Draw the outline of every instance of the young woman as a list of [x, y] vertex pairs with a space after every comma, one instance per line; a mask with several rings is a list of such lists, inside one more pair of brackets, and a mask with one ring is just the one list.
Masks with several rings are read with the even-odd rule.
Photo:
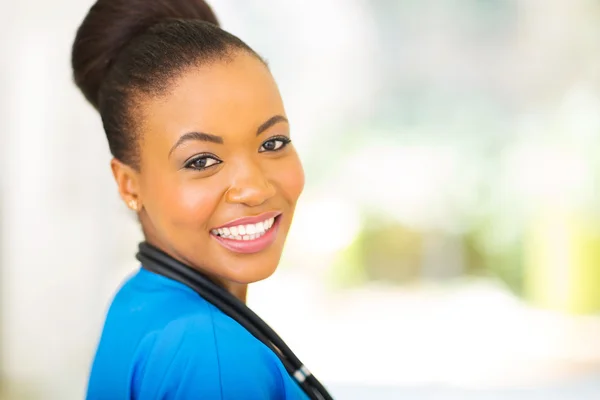
[[[291, 142], [289, 124], [278, 88], [264, 61], [240, 39], [220, 28], [210, 8], [201, 0], [98, 0], [92, 7], [77, 32], [72, 52], [74, 80], [86, 98], [99, 111], [113, 158], [110, 165], [122, 200], [137, 213], [146, 241], [140, 245], [141, 268], [120, 287], [110, 307], [92, 367], [88, 387], [87, 399], [279, 399], [330, 398], [326, 391], [277, 337], [265, 340], [264, 336], [275, 334], [266, 327], [257, 328], [230, 310], [251, 314], [244, 304], [248, 284], [267, 278], [276, 270], [304, 181], [303, 170]], [[168, 265], [183, 269], [190, 282], [157, 271]], [[209, 283], [209, 293], [202, 297], [192, 282], [199, 279]], [[225, 296], [225, 306], [213, 299], [210, 292]]]

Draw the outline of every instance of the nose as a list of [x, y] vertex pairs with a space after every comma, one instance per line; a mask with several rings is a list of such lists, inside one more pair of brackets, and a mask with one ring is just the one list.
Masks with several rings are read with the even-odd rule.
[[227, 202], [233, 204], [243, 204], [247, 206], [254, 207], [259, 206], [274, 196], [276, 192], [276, 188], [267, 178], [259, 166], [246, 164], [239, 167], [235, 175], [232, 183], [225, 195]]

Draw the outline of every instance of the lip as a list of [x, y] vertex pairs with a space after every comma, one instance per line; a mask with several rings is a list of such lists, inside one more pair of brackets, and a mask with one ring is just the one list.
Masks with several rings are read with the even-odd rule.
[[279, 216], [281, 213], [266, 213], [256, 217], [255, 217], [236, 219], [233, 224], [225, 225], [222, 227], [234, 226], [237, 224], [250, 224], [254, 222], [244, 222], [256, 220], [257, 223], [263, 220], [261, 219], [257, 219], [257, 217], [264, 218], [271, 218], [269, 215], [276, 217], [273, 225], [265, 234], [258, 238], [251, 240], [237, 240], [224, 238], [211, 233], [210, 236], [226, 249], [236, 253], [248, 254], [257, 253], [269, 247], [277, 238], [278, 230], [281, 219]]
[[217, 227], [212, 229], [216, 229], [227, 228], [233, 226], [259, 223], [271, 218], [275, 218], [281, 214], [281, 211], [269, 211], [271, 212], [266, 212], [255, 216], [243, 217], [233, 220], [223, 225]]

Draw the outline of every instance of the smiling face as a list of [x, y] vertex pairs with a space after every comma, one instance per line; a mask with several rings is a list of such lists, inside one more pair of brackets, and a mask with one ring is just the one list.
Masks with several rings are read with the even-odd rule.
[[290, 141], [290, 130], [279, 91], [267, 67], [253, 55], [239, 51], [229, 59], [186, 70], [175, 81], [165, 95], [143, 99], [136, 110], [136, 123], [141, 136], [139, 144], [139, 167], [137, 172], [114, 159], [112, 167], [124, 201], [135, 200], [139, 206], [139, 216], [147, 241], [185, 263], [204, 272], [225, 283], [250, 283], [269, 277], [276, 269], [291, 222], [297, 200], [303, 188], [304, 176], [300, 161]]

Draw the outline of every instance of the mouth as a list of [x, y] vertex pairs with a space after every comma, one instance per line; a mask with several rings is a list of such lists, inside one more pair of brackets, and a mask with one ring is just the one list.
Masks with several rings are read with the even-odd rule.
[[231, 240], [245, 241], [254, 240], [261, 237], [274, 227], [273, 226], [277, 217], [272, 217], [253, 224], [241, 224], [227, 227], [219, 228], [211, 230], [211, 234], [223, 238]]
[[270, 246], [276, 239], [279, 224], [281, 217], [281, 213], [267, 213], [257, 217], [245, 218], [237, 220], [225, 226], [217, 228], [211, 230], [211, 236], [227, 249], [239, 253], [255, 253], [263, 250]]

